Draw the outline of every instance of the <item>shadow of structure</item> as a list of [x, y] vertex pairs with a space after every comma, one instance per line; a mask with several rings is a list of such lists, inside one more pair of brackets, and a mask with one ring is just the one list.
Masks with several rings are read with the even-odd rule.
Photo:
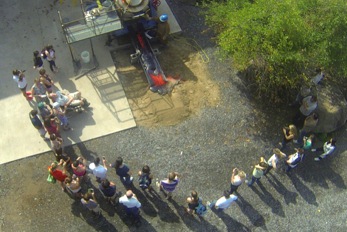
[[[121, 83], [118, 78], [116, 72], [112, 72], [108, 68], [104, 69], [99, 69], [91, 72], [86, 75], [90, 80], [99, 97], [111, 113], [117, 120], [119, 122], [124, 122], [132, 120], [132, 118], [122, 119], [118, 116], [123, 112], [129, 110], [126, 97]], [[125, 101], [127, 104], [115, 104], [121, 102], [119, 101]]]

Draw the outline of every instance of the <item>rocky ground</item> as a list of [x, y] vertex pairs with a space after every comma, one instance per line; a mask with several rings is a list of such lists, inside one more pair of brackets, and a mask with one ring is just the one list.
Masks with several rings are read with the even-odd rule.
[[[164, 178], [170, 170], [181, 173], [181, 181], [172, 201], [168, 201], [159, 193], [159, 197], [144, 196], [135, 182], [135, 191], [143, 205], [141, 225], [135, 226], [125, 217], [121, 207], [113, 207], [105, 203], [96, 191], [102, 210], [102, 218], [96, 219], [77, 201], [61, 191], [58, 185], [53, 185], [46, 182], [47, 166], [54, 157], [50, 152], [0, 166], [0, 231], [176, 231], [347, 231], [345, 200], [347, 171], [344, 165], [346, 161], [346, 127], [333, 134], [338, 137], [338, 153], [320, 163], [313, 162], [313, 154], [309, 153], [303, 163], [289, 175], [274, 172], [266, 178], [262, 178], [261, 185], [250, 188], [245, 185], [241, 187], [238, 194], [239, 200], [230, 208], [220, 213], [209, 212], [204, 218], [191, 217], [184, 213], [185, 199], [193, 188], [199, 192], [204, 201], [218, 198], [224, 189], [228, 188], [232, 167], [238, 167], [249, 173], [260, 156], [270, 157], [271, 150], [282, 139], [280, 134], [282, 126], [288, 123], [293, 113], [287, 109], [272, 107], [253, 100], [246, 85], [239, 79], [236, 72], [231, 69], [228, 62], [220, 60], [216, 54], [218, 50], [211, 40], [213, 36], [204, 26], [199, 8], [184, 3], [169, 1], [183, 30], [183, 35], [198, 42], [209, 58], [208, 68], [213, 84], [217, 86], [220, 92], [218, 104], [207, 104], [178, 123], [170, 126], [142, 126], [66, 148], [66, 152], [74, 158], [80, 155], [91, 161], [95, 156], [105, 156], [107, 160], [112, 161], [121, 155], [135, 174], [144, 164], [148, 164], [157, 178]], [[124, 189], [113, 170], [109, 170], [108, 178], [114, 181], [123, 193]], [[286, 150], [287, 154], [293, 151], [291, 147]]]

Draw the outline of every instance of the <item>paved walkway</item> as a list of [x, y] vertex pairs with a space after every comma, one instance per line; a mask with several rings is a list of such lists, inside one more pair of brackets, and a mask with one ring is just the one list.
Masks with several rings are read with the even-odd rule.
[[[44, 61], [45, 68], [52, 77], [58, 88], [71, 91], [79, 90], [91, 102], [91, 109], [83, 113], [74, 115], [69, 119], [73, 130], [62, 133], [66, 144], [73, 144], [109, 134], [136, 126], [133, 116], [121, 84], [118, 79], [112, 59], [108, 48], [104, 46], [105, 36], [93, 39], [94, 50], [99, 64], [99, 68], [76, 80], [74, 74], [72, 62], [68, 47], [64, 42], [64, 38], [58, 17], [57, 10], [69, 14], [74, 10], [80, 10], [79, 6], [70, 6], [68, 1], [60, 6], [58, 0], [54, 7], [51, 1], [40, 0], [36, 1], [25, 1], [16, 0], [9, 2], [3, 2], [0, 13], [6, 19], [0, 20], [0, 27], [2, 34], [0, 41], [0, 51], [2, 55], [0, 62], [0, 73], [2, 77], [0, 88], [0, 106], [2, 110], [2, 118], [0, 126], [2, 130], [0, 145], [1, 152], [0, 164], [37, 154], [50, 150], [49, 145], [42, 140], [35, 128], [31, 125], [28, 115], [32, 108], [21, 94], [12, 78], [12, 69], [26, 69], [26, 75], [29, 90], [32, 86], [34, 78], [38, 76], [38, 71], [32, 68], [32, 55], [34, 50], [40, 50], [45, 44], [52, 44], [55, 48], [57, 56], [56, 64], [60, 68], [58, 74], [53, 74], [49, 69], [48, 63]], [[78, 57], [81, 52], [85, 50], [91, 52], [90, 41], [83, 41], [73, 45], [74, 55]]]

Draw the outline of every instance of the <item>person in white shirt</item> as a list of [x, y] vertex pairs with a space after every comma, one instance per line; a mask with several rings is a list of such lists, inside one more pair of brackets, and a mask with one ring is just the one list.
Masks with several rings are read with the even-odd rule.
[[212, 202], [207, 202], [207, 205], [212, 209], [218, 209], [223, 210], [229, 208], [231, 204], [237, 200], [238, 198], [238, 197], [232, 194], [227, 190], [225, 190], [223, 196], [216, 201]]
[[97, 157], [94, 162], [89, 165], [89, 167], [92, 171], [93, 175], [96, 177], [96, 181], [100, 183], [101, 181], [106, 179], [107, 175], [107, 168], [106, 161], [103, 157], [103, 165], [100, 165], [100, 159], [101, 158]]
[[235, 191], [237, 191], [238, 187], [246, 180], [246, 176], [245, 172], [236, 168], [234, 168], [232, 172], [232, 174], [230, 182], [230, 194], [231, 194]]
[[319, 161], [325, 158], [326, 158], [326, 156], [330, 155], [335, 151], [336, 147], [336, 139], [332, 138], [329, 141], [325, 142], [323, 147], [315, 149], [310, 150], [314, 152], [319, 151], [323, 151], [324, 153], [319, 156], [313, 159], [316, 161]]
[[139, 209], [141, 208], [141, 204], [138, 200], [135, 194], [130, 190], [128, 190], [125, 195], [119, 198], [119, 203], [120, 203], [124, 206], [126, 213], [128, 216], [132, 216], [134, 218], [135, 222], [138, 222], [139, 220]]
[[16, 69], [12, 71], [13, 75], [13, 80], [17, 83], [18, 87], [22, 93], [24, 97], [28, 100], [28, 97], [26, 93], [27, 83], [24, 73], [26, 71], [21, 71]]
[[280, 160], [286, 157], [286, 154], [281, 151], [280, 149], [276, 148], [274, 150], [273, 148], [273, 153], [274, 153], [269, 159], [267, 162], [268, 164], [268, 168], [265, 170], [264, 175], [266, 175], [271, 169], [275, 168], [275, 169], [277, 168], [277, 164], [278, 164]]
[[304, 98], [302, 104], [300, 108], [300, 112], [305, 116], [309, 116], [317, 107], [318, 105], [317, 101], [317, 97], [315, 96], [309, 96]]

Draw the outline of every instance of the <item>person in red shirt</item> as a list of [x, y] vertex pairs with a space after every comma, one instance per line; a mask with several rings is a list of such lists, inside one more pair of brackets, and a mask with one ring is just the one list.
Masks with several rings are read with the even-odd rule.
[[[68, 177], [68, 174], [66, 168], [66, 163], [62, 158], [59, 163], [55, 162], [52, 163], [51, 166], [48, 167], [48, 169], [51, 175], [59, 182], [61, 186], [63, 191], [65, 190], [65, 186], [64, 182], [66, 177]], [[57, 168], [60, 166], [62, 166], [62, 170]]]

